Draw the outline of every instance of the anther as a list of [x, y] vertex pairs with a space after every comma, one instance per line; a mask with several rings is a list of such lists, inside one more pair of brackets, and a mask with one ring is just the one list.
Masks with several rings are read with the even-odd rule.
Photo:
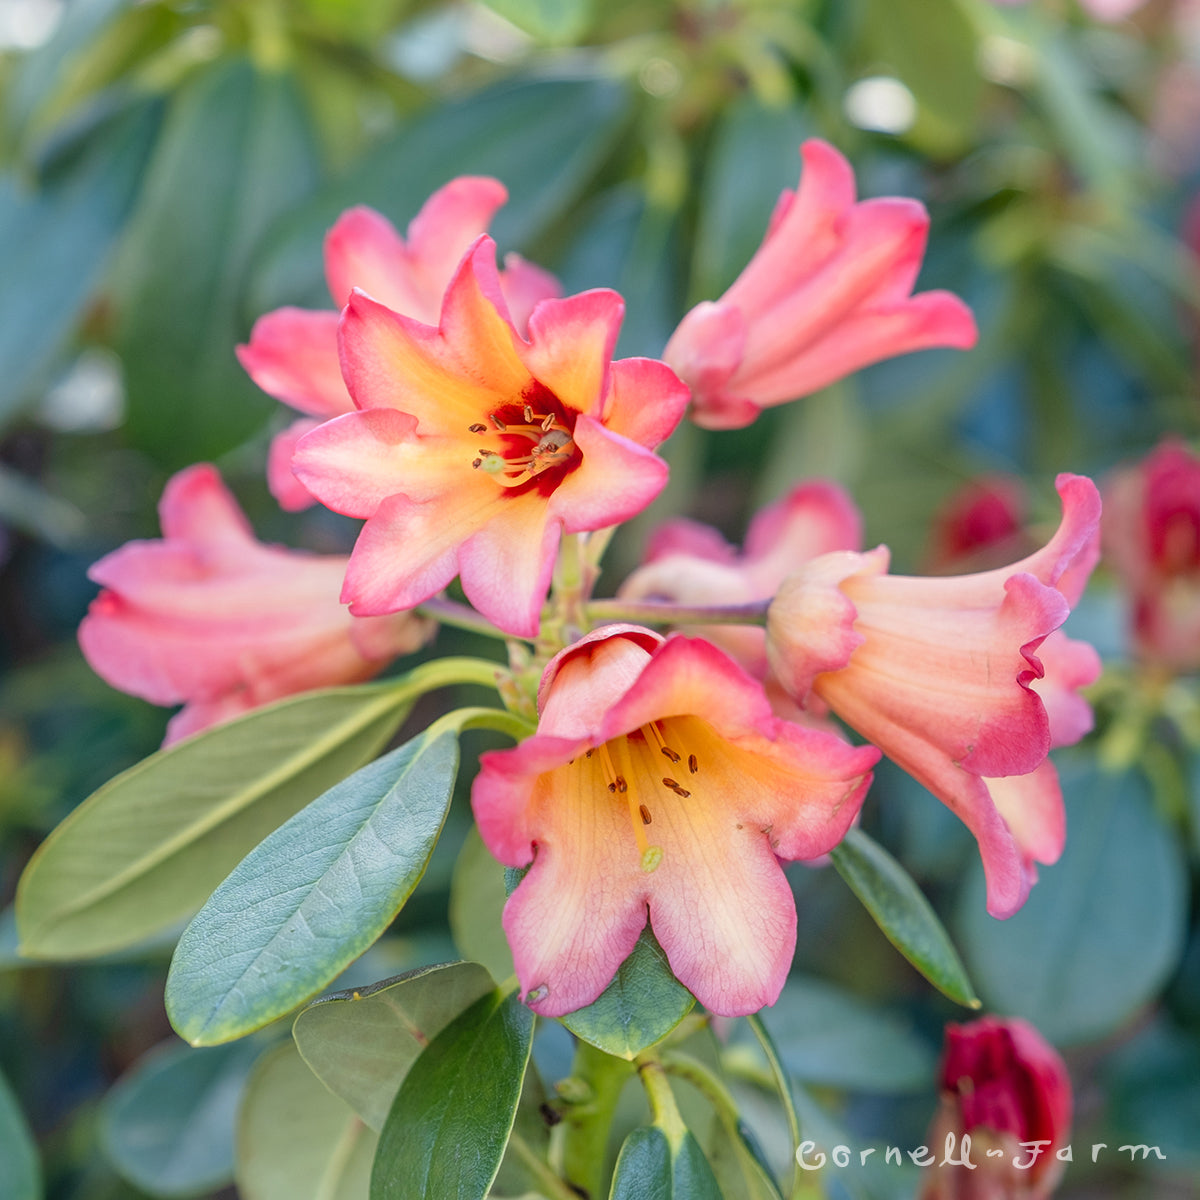
[[650, 812], [644, 804], [639, 806], [639, 812], [644, 825], [648, 825], [652, 823], [652, 817]]
[[534, 414], [532, 408], [528, 403], [523, 406], [523, 412], [525, 421], [532, 424], [534, 420]]
[[473, 468], [477, 469], [481, 466], [482, 462], [482, 458], [477, 458], [473, 460], [472, 465]]
[[663, 777], [661, 781], [663, 785], [672, 790], [677, 789], [680, 785], [674, 779], [667, 777]]
[[469, 426], [469, 432], [476, 434], [487, 433], [487, 426], [482, 423], [475, 423]]
[[690, 773], [694, 774], [698, 772], [698, 760], [696, 754], [690, 754], [688, 760], [688, 764]]
[[499, 432], [505, 432], [508, 426], [501, 420], [497, 414], [493, 413], [488, 417]]
[[611, 782], [607, 784], [607, 789], [610, 793], [615, 794], [617, 790], [617, 786], [615, 782]]
[[681, 761], [681, 756], [665, 745], [661, 747], [661, 753], [669, 759], [672, 763], [676, 764]]
[[617, 775], [615, 781], [615, 785], [616, 791], [622, 794], [626, 793], [628, 789], [627, 783], [623, 776]]
[[541, 428], [543, 432], [549, 431], [551, 427], [555, 424], [556, 419], [554, 413], [548, 413], [543, 420], [541, 424]]

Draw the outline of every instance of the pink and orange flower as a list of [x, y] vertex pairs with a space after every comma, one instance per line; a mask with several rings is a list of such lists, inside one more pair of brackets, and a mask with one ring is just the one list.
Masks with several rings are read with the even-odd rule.
[[1044, 771], [1025, 785], [1035, 807], [1021, 808], [1021, 796], [1004, 783], [992, 795], [991, 784], [997, 777], [1027, 777], [1042, 768], [1051, 745], [1083, 731], [1077, 686], [1094, 678], [1100, 664], [1089, 646], [1062, 638], [1045, 652], [1057, 664], [1050, 680], [1038, 652], [1079, 598], [1098, 557], [1099, 493], [1089, 479], [1064, 474], [1057, 480], [1064, 518], [1048, 545], [1009, 567], [975, 574], [929, 579], [888, 575], [888, 553], [884, 546], [863, 554], [834, 553], [815, 559], [784, 582], [768, 614], [768, 654], [774, 674], [801, 705], [816, 697], [943, 801], [966, 823], [978, 841], [987, 880], [989, 912], [1008, 917], [1023, 904], [1035, 876], [1033, 863], [1055, 861], [1062, 844], [1061, 801], [1053, 775]]
[[1176, 673], [1200, 670], [1200, 459], [1179, 440], [1168, 437], [1138, 464], [1119, 470], [1107, 484], [1104, 530], [1106, 557], [1118, 573], [1130, 597], [1132, 609], [1132, 642], [1139, 659]]
[[397, 656], [417, 650], [433, 633], [433, 623], [408, 613], [376, 618], [356, 619], [336, 600], [347, 560], [344, 556], [310, 554], [260, 543], [214, 467], [200, 463], [176, 474], [168, 483], [159, 506], [164, 539], [131, 542], [96, 562], [88, 575], [104, 587], [79, 628], [79, 643], [91, 667], [112, 686], [160, 705], [185, 704], [169, 724], [165, 745], [296, 692], [368, 680]]
[[343, 373], [359, 410], [327, 422], [299, 442], [293, 466], [305, 486], [330, 509], [367, 520], [351, 558], [342, 595], [357, 615], [375, 615], [412, 607], [441, 590], [457, 573], [469, 601], [502, 630], [520, 636], [535, 636], [562, 534], [596, 530], [624, 521], [648, 505], [666, 483], [667, 466], [652, 450], [674, 430], [687, 404], [687, 390], [664, 363], [646, 359], [611, 360], [625, 306], [615, 291], [596, 290], [539, 304], [529, 317], [527, 341], [514, 326], [500, 286], [491, 239], [481, 236], [463, 259], [446, 293], [436, 328], [395, 312], [356, 289], [341, 320], [340, 343]]
[[703, 301], [687, 314], [670, 339], [663, 357], [693, 390], [692, 418], [707, 429], [747, 426], [766, 408], [808, 395], [865, 366], [893, 356], [931, 347], [970, 348], [978, 337], [972, 313], [959, 298], [944, 290], [911, 295], [922, 262], [929, 228], [928, 213], [918, 201], [890, 197], [857, 202], [853, 167], [834, 147], [815, 138], [802, 145], [803, 170], [797, 191], [784, 191], [772, 217], [764, 241], [739, 277], [717, 302]]
[[[387, 219], [365, 205], [344, 212], [325, 238], [325, 267], [328, 289], [339, 311], [356, 286], [391, 309], [428, 324], [437, 322], [443, 295], [461, 259], [508, 197], [502, 183], [489, 177], [458, 177], [431, 194], [402, 237]], [[324, 420], [355, 410], [340, 371], [337, 342], [339, 312], [285, 307], [262, 316], [253, 327], [249, 343], [237, 348], [239, 360], [258, 387], [306, 415], [274, 438], [268, 461], [268, 485], [283, 508], [295, 512], [313, 503], [313, 499], [291, 471], [291, 456], [298, 439]], [[508, 254], [498, 280], [516, 328], [523, 331], [535, 304], [562, 292], [554, 277], [515, 254]]]
[[530, 869], [507, 903], [504, 921], [525, 1003], [541, 1014], [559, 1016], [595, 1001], [632, 949], [648, 920], [677, 978], [714, 1014], [740, 1016], [775, 1001], [792, 962], [796, 929], [796, 905], [778, 860], [813, 859], [836, 846], [860, 808], [878, 752], [774, 718], [760, 685], [711, 644], [677, 635], [667, 638], [637, 627], [611, 626], [589, 635], [551, 660], [542, 679], [538, 733], [514, 749], [484, 754], [471, 797], [482, 838], [501, 863]]

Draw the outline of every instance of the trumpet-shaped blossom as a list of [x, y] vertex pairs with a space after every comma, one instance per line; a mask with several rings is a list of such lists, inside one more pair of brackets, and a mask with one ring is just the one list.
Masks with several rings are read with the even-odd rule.
[[408, 613], [379, 618], [355, 619], [336, 599], [347, 561], [344, 556], [311, 554], [260, 544], [213, 466], [201, 463], [176, 474], [168, 483], [159, 506], [164, 539], [131, 542], [96, 562], [88, 574], [104, 587], [79, 628], [80, 645], [91, 667], [112, 686], [160, 705], [186, 705], [169, 723], [166, 744], [291, 694], [326, 686], [354, 683], [372, 677], [396, 656], [416, 650], [433, 633], [432, 623]]
[[[861, 516], [851, 497], [835, 483], [819, 481], [797, 485], [782, 499], [763, 508], [750, 520], [742, 552], [734, 548], [713, 528], [684, 518], [664, 522], [650, 536], [643, 562], [617, 590], [622, 599], [663, 601], [684, 605], [729, 605], [746, 604], [771, 598], [787, 576], [813, 558], [837, 550], [858, 550], [861, 545]], [[687, 630], [719, 646], [756, 678], [767, 678], [765, 631], [755, 626], [715, 625]]]
[[[336, 308], [343, 307], [356, 286], [389, 308], [423, 322], [436, 323], [444, 293], [462, 257], [508, 197], [502, 183], [489, 177], [458, 177], [431, 194], [402, 237], [387, 218], [364, 205], [345, 211], [327, 234], [324, 247], [326, 280]], [[253, 327], [249, 343], [236, 349], [241, 363], [258, 386], [271, 395], [308, 415], [277, 436], [272, 445], [268, 466], [268, 485], [283, 507], [294, 512], [313, 503], [312, 497], [291, 472], [291, 451], [299, 438], [323, 420], [355, 410], [342, 377], [337, 349], [338, 312], [285, 307], [262, 316]], [[514, 254], [507, 255], [498, 280], [516, 327], [523, 330], [537, 301], [561, 294], [555, 277]]]
[[798, 190], [782, 193], [762, 244], [742, 273], [718, 301], [700, 303], [687, 314], [669, 341], [664, 358], [693, 390], [693, 420], [710, 429], [749, 425], [761, 410], [811, 393], [863, 367], [886, 358], [929, 347], [970, 348], [977, 336], [973, 314], [959, 298], [943, 290], [911, 295], [924, 254], [929, 222], [927, 211], [914, 199], [885, 198], [856, 202], [853, 168], [833, 146], [814, 138], [801, 146], [803, 169]]
[[1065, 1168], [1057, 1153], [1069, 1141], [1073, 1102], [1070, 1076], [1061, 1057], [1032, 1025], [1018, 1018], [985, 1017], [965, 1025], [947, 1025], [941, 1072], [941, 1100], [928, 1139], [935, 1152], [946, 1146], [945, 1161], [925, 1169], [919, 1200], [1043, 1200], [1052, 1194]]
[[1026, 776], [1041, 767], [1057, 733], [1061, 742], [1080, 726], [1080, 713], [1060, 695], [1096, 670], [1096, 657], [1064, 640], [1056, 650], [1065, 660], [1055, 692], [1056, 729], [1037, 687], [1046, 672], [1038, 648], [1065, 620], [1098, 557], [1099, 494], [1089, 479], [1064, 474], [1057, 480], [1064, 518], [1046, 546], [1009, 567], [968, 575], [927, 579], [887, 575], [888, 553], [884, 546], [865, 554], [835, 553], [814, 560], [784, 582], [768, 614], [768, 655], [775, 675], [801, 704], [813, 694], [942, 800], [966, 823], [978, 841], [987, 880], [989, 912], [1008, 917], [1023, 904], [1032, 882], [1032, 860], [1054, 852], [1053, 814], [1042, 814], [1027, 831], [1019, 818], [1007, 822], [988, 786], [997, 777]]
[[593, 1002], [610, 981], [649, 921], [675, 975], [715, 1014], [749, 1013], [776, 1000], [793, 958], [796, 924], [795, 904], [778, 859], [810, 859], [836, 845], [858, 811], [879, 754], [871, 747], [854, 748], [828, 734], [803, 729], [773, 717], [760, 685], [709, 643], [676, 635], [668, 638], [630, 626], [611, 626], [593, 633], [552, 659], [542, 679], [538, 733], [514, 749], [483, 754], [472, 797], [481, 836], [501, 863], [530, 869], [505, 906], [504, 921], [525, 1003], [544, 1015], [561, 1015]]
[[1107, 486], [1104, 531], [1106, 556], [1120, 576], [1132, 601], [1133, 643], [1139, 658], [1178, 673], [1200, 669], [1200, 459], [1176, 439], [1165, 440], [1140, 463], [1116, 473]]
[[336, 418], [301, 439], [293, 465], [305, 486], [330, 508], [367, 521], [352, 555], [342, 595], [356, 614], [377, 614], [412, 607], [440, 590], [458, 573], [468, 599], [503, 631], [524, 636], [536, 634], [561, 534], [600, 529], [626, 520], [651, 502], [666, 482], [667, 466], [651, 450], [672, 432], [687, 404], [687, 391], [664, 363], [643, 359], [610, 360], [625, 308], [616, 292], [597, 290], [539, 304], [530, 317], [528, 342], [514, 328], [497, 280], [492, 242], [484, 236], [464, 259], [448, 289], [437, 328], [398, 314], [359, 291], [353, 293], [341, 323], [341, 351], [346, 380], [360, 411]]

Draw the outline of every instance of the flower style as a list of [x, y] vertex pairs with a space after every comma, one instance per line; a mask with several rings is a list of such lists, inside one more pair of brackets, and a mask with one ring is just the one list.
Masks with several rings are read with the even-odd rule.
[[1104, 533], [1106, 555], [1120, 576], [1132, 600], [1133, 642], [1138, 658], [1177, 673], [1200, 669], [1200, 459], [1178, 440], [1166, 439], [1137, 465], [1117, 472], [1107, 485]]
[[856, 202], [853, 168], [834, 147], [815, 138], [802, 145], [803, 170], [797, 191], [785, 190], [773, 214], [764, 241], [740, 276], [718, 301], [700, 303], [687, 314], [670, 339], [663, 357], [693, 389], [693, 419], [705, 428], [732, 428], [750, 424], [763, 409], [812, 393], [861, 368], [885, 358], [929, 347], [970, 348], [977, 336], [973, 314], [959, 298], [943, 290], [910, 295], [923, 259], [929, 224], [928, 213], [917, 200], [885, 198]]
[[879, 753], [774, 718], [760, 686], [711, 644], [677, 635], [666, 638], [632, 626], [609, 626], [587, 636], [552, 659], [542, 679], [538, 733], [514, 749], [483, 754], [472, 798], [481, 836], [497, 859], [513, 868], [533, 864], [505, 907], [504, 922], [526, 1004], [543, 1015], [561, 1016], [595, 1000], [632, 950], [648, 919], [675, 974], [713, 1014], [741, 1015], [775, 1002], [792, 961], [796, 927], [795, 903], [778, 861], [817, 857], [838, 843], [858, 811]]
[[[784, 582], [768, 614], [768, 655], [773, 670], [787, 691], [803, 705], [812, 694], [948, 805], [968, 825], [978, 842], [987, 880], [988, 911], [1003, 918], [1022, 906], [1033, 881], [1032, 861], [1053, 861], [1061, 847], [1051, 810], [1008, 821], [989, 789], [990, 780], [1038, 771], [1055, 739], [1067, 740], [1084, 726], [1072, 688], [1099, 669], [1095, 655], [1064, 639], [1049, 650], [1061, 663], [1048, 688], [1054, 719], [1038, 690], [1047, 669], [1036, 653], [1051, 633], [1060, 627], [1079, 596], [1098, 557], [1099, 494], [1089, 479], [1063, 474], [1057, 481], [1064, 514], [1057, 532], [1043, 548], [1009, 567], [975, 574], [929, 579], [887, 575], [888, 553], [884, 546], [863, 554], [835, 553], [814, 560]], [[1047, 793], [1048, 772], [1038, 778], [1043, 809], [1061, 808], [1061, 798]]]
[[643, 359], [610, 360], [625, 308], [618, 294], [602, 289], [539, 304], [530, 317], [528, 342], [512, 326], [499, 285], [491, 240], [482, 236], [466, 255], [446, 293], [438, 328], [397, 314], [356, 289], [343, 316], [340, 341], [345, 377], [360, 411], [329, 421], [300, 440], [293, 467], [307, 488], [332, 510], [368, 519], [350, 561], [342, 596], [357, 614], [370, 615], [414, 607], [460, 574], [464, 592], [478, 610], [509, 634], [533, 636], [547, 592], [561, 534], [600, 529], [626, 520], [646, 506], [666, 484], [667, 466], [651, 449], [671, 434], [686, 407], [687, 391], [664, 363]]
[[941, 1101], [928, 1138], [935, 1150], [957, 1144], [970, 1167], [950, 1161], [925, 1169], [919, 1200], [1043, 1200], [1052, 1194], [1065, 1168], [1056, 1153], [1068, 1143], [1072, 1114], [1072, 1088], [1065, 1062], [1032, 1025], [1018, 1018], [986, 1017], [966, 1025], [947, 1025], [941, 1075]]
[[[458, 177], [431, 194], [402, 237], [384, 216], [363, 205], [343, 213], [325, 238], [326, 280], [335, 305], [340, 309], [356, 286], [393, 310], [427, 323], [436, 323], [443, 295], [462, 257], [508, 197], [501, 182], [487, 177]], [[355, 410], [341, 374], [337, 344], [338, 312], [283, 307], [258, 319], [247, 345], [237, 347], [238, 358], [258, 387], [307, 415], [273, 439], [268, 466], [268, 484], [282, 507], [295, 512], [313, 503], [313, 498], [291, 472], [291, 453], [298, 439], [323, 420]], [[515, 254], [508, 254], [499, 282], [517, 329], [523, 330], [536, 303], [562, 291], [553, 276]]]
[[198, 463], [170, 479], [159, 505], [164, 540], [131, 542], [96, 562], [88, 575], [103, 587], [79, 628], [80, 645], [91, 667], [112, 686], [157, 704], [186, 704], [170, 723], [164, 745], [293, 693], [369, 679], [397, 656], [418, 649], [433, 632], [433, 623], [410, 614], [364, 619], [352, 617], [336, 599], [347, 558], [311, 554], [260, 544], [214, 466]]
[[[811, 559], [836, 550], [858, 550], [861, 545], [861, 516], [851, 497], [833, 482], [817, 481], [797, 485], [784, 498], [761, 509], [750, 522], [742, 552], [729, 545], [714, 528], [683, 518], [667, 521], [651, 534], [643, 562], [617, 590], [621, 599], [665, 601], [683, 605], [733, 605], [767, 600], [775, 594], [785, 577]], [[766, 635], [760, 627], [716, 625], [687, 630], [719, 646], [755, 678], [767, 678]]]

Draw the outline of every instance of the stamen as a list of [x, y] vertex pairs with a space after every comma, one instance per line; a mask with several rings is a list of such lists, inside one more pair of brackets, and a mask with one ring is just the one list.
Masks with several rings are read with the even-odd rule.
[[492, 422], [498, 431], [502, 433], [507, 431], [507, 426], [499, 417], [495, 412], [489, 415], [489, 418]]
[[487, 426], [482, 423], [475, 423], [469, 426], [469, 432], [476, 434], [479, 434], [487, 432]]
[[526, 422], [533, 424], [534, 420], [534, 415], [532, 407], [527, 402], [523, 407], [523, 412]]
[[642, 820], [645, 825], [648, 825], [652, 823], [652, 817], [648, 808], [644, 804], [639, 806], [639, 810]]
[[698, 772], [698, 760], [696, 754], [690, 754], [688, 760], [688, 764], [690, 773], [694, 774]]
[[674, 765], [681, 761], [681, 756], [669, 747], [664, 745], [660, 748], [662, 754], [668, 758]]
[[[623, 774], [616, 776], [615, 781], [618, 786], [618, 791], [626, 795], [629, 815], [639, 853], [641, 855], [644, 870], [646, 858], [649, 848], [641, 813], [642, 806], [638, 801], [635, 789], [627, 780], [636, 780], [636, 774], [628, 741], [625, 736], [615, 740], [616, 750], [621, 759]], [[662, 854], [661, 848], [653, 866], [658, 866]], [[603, 750], [607, 749], [608, 743], [604, 744]]]
[[541, 424], [541, 428], [543, 432], [549, 431], [556, 423], [556, 416], [551, 412], [546, 415]]
[[481, 466], [482, 460], [481, 458], [477, 458], [473, 460], [472, 465], [473, 468], [477, 469]]

